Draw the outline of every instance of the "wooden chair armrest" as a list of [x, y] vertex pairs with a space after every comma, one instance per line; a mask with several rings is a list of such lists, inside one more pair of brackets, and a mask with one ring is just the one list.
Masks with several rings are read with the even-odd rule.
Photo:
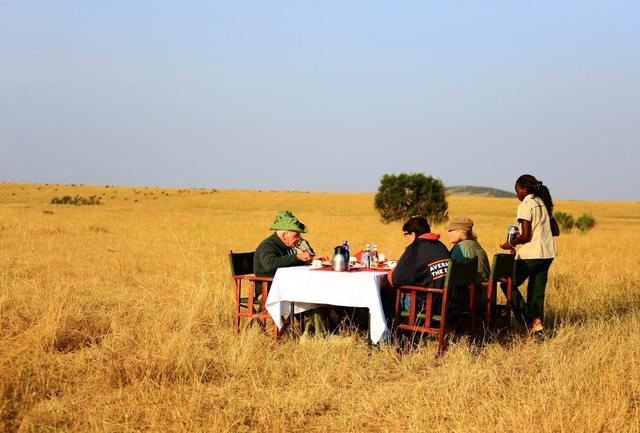
[[269, 277], [258, 277], [252, 274], [249, 274], [245, 275], [240, 275], [232, 277], [235, 279], [251, 281], [261, 282], [269, 282], [273, 281], [273, 278]]
[[404, 285], [402, 286], [395, 286], [394, 288], [403, 291], [401, 290], [406, 290], [410, 291], [428, 293], [439, 293], [439, 294], [443, 293], [443, 289], [425, 287], [419, 286]]
[[250, 276], [246, 279], [253, 281], [273, 282], [273, 278], [269, 277], [264, 277]]

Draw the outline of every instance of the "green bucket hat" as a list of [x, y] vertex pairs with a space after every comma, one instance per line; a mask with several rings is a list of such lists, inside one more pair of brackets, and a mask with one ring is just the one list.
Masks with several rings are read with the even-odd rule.
[[307, 229], [305, 225], [298, 220], [289, 210], [285, 210], [276, 214], [274, 221], [269, 230], [281, 230], [294, 231], [302, 233], [306, 233]]

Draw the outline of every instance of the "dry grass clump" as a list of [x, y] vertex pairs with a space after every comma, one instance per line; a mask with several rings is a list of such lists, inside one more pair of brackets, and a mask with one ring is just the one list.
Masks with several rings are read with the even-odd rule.
[[[147, 191], [118, 187], [116, 196], [133, 200], [109, 200], [100, 206], [56, 208], [55, 214], [44, 214], [53, 187], [62, 194], [87, 196], [104, 192], [104, 187], [0, 184], [0, 431], [115, 431], [432, 431], [640, 432], [640, 233], [640, 205], [634, 203], [557, 202], [558, 209], [576, 214], [592, 213], [599, 223], [589, 234], [563, 234], [559, 240], [561, 254], [552, 266], [547, 292], [547, 323], [553, 328], [549, 339], [539, 342], [517, 334], [510, 339], [489, 339], [477, 347], [464, 338], [456, 340], [444, 357], [436, 361], [434, 341], [405, 353], [384, 346], [369, 353], [362, 336], [351, 331], [321, 339], [273, 341], [253, 326], [237, 336], [233, 335], [227, 250], [250, 251], [263, 239], [275, 212], [290, 207], [311, 229], [307, 237], [318, 253], [327, 255], [346, 237], [355, 248], [374, 240], [388, 257], [398, 257], [404, 247], [399, 224], [382, 225], [372, 207], [373, 194], [337, 194], [222, 191], [206, 195], [175, 190], [155, 191], [163, 200], [132, 202]], [[463, 197], [450, 197], [450, 214], [466, 214], [475, 220], [479, 239], [491, 256], [495, 252], [515, 214], [516, 200]]]

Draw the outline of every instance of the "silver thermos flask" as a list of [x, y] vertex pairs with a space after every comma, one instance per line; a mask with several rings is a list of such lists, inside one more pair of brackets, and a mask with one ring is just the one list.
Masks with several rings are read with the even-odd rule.
[[347, 271], [348, 269], [348, 262], [342, 246], [335, 247], [335, 252], [332, 259], [332, 270], [340, 272]]
[[518, 226], [511, 225], [513, 226], [509, 226], [507, 239], [507, 243], [512, 246], [512, 241], [520, 234]]

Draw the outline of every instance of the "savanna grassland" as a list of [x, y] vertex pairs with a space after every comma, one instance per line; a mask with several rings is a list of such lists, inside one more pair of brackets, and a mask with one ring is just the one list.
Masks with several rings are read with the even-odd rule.
[[[551, 269], [546, 302], [547, 326], [552, 328], [548, 340], [538, 341], [517, 333], [510, 341], [487, 340], [480, 348], [463, 339], [454, 342], [443, 358], [435, 360], [435, 342], [401, 355], [392, 346], [368, 351], [362, 335], [348, 333], [303, 341], [288, 338], [276, 343], [254, 326], [235, 336], [232, 327], [232, 300], [227, 251], [251, 251], [266, 236], [275, 211], [290, 209], [310, 228], [307, 238], [319, 254], [330, 255], [333, 246], [347, 238], [354, 248], [375, 241], [388, 257], [398, 257], [405, 246], [399, 224], [383, 225], [372, 207], [373, 194], [261, 192], [17, 184], [0, 185], [0, 432], [64, 431], [71, 432], [184, 431], [312, 431], [603, 432], [640, 432], [640, 203], [557, 201], [556, 209], [574, 214], [591, 213], [599, 222], [589, 234], [563, 233], [558, 240], [560, 254]], [[492, 257], [514, 218], [517, 200], [450, 196], [450, 215], [466, 214], [474, 219], [480, 242]], [[51, 198], [66, 196], [101, 197], [101, 205], [51, 205]]]

